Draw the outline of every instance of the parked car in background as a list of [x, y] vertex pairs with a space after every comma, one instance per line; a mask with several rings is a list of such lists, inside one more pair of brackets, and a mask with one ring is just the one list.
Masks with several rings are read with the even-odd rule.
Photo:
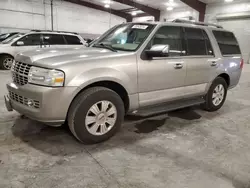
[[179, 23], [166, 22], [146, 23], [129, 23], [118, 25], [111, 29], [85, 49], [64, 49], [31, 51], [18, 54], [12, 69], [12, 82], [7, 84], [9, 94], [5, 99], [8, 111], [15, 110], [32, 119], [56, 126], [67, 122], [71, 131], [77, 139], [84, 143], [96, 143], [106, 140], [115, 134], [121, 126], [125, 114], [136, 114], [142, 116], [147, 116], [199, 104], [207, 111], [215, 111], [221, 108], [226, 98], [228, 89], [235, 87], [239, 81], [243, 66], [243, 62], [239, 45], [233, 33], [225, 30], [219, 26], [201, 23], [178, 21]]
[[14, 35], [18, 34], [18, 32], [10, 32], [12, 33], [8, 33], [0, 34], [0, 43], [10, 37]]
[[22, 52], [29, 50], [33, 50], [37, 49], [54, 47], [59, 48], [76, 47], [83, 46], [87, 46], [87, 44], [85, 40], [79, 35], [75, 33], [62, 32], [42, 31], [31, 31], [31, 32], [24, 34], [17, 34], [5, 40], [0, 43], [0, 69], [4, 70], [8, 70], [10, 69], [15, 56], [19, 53]]

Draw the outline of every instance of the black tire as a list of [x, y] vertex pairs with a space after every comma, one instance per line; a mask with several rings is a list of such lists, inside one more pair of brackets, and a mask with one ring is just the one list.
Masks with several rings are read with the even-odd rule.
[[[222, 107], [226, 99], [227, 94], [227, 90], [228, 86], [227, 83], [224, 78], [220, 77], [217, 77], [213, 82], [207, 94], [204, 98], [205, 99], [205, 103], [202, 106], [203, 109], [207, 111], [214, 112], [212, 111], [216, 111]], [[224, 88], [224, 97], [220, 104], [216, 106], [217, 105], [214, 105], [212, 98], [212, 96], [216, 87], [221, 84]]]
[[[88, 144], [92, 144], [101, 142], [106, 140], [113, 136], [119, 129], [121, 127], [124, 117], [125, 111], [123, 102], [119, 95], [115, 92], [109, 89], [102, 87], [94, 87], [86, 90], [79, 94], [73, 101], [70, 107], [68, 114], [68, 124], [71, 131], [76, 138], [83, 143]], [[116, 121], [113, 127], [106, 134], [102, 135], [94, 135], [89, 132], [86, 127], [85, 123], [85, 119], [89, 109], [91, 108], [91, 106], [98, 102], [103, 100], [108, 101], [110, 101], [116, 108], [117, 114]]]
[[4, 55], [0, 56], [0, 69], [3, 70], [10, 70], [10, 68], [8, 68], [4, 65], [4, 61], [9, 58], [13, 60], [14, 60], [12, 56], [8, 55]]

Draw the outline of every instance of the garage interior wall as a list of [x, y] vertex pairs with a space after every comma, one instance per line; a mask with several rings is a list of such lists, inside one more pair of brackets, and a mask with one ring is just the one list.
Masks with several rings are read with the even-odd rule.
[[[206, 22], [210, 22], [217, 23], [221, 25], [226, 29], [234, 32], [239, 42], [243, 56], [244, 60], [246, 63], [250, 63], [250, 2], [248, 1], [244, 2], [244, 1], [239, 2], [241, 3], [229, 3], [227, 4], [223, 3], [219, 3], [211, 4], [207, 5], [205, 19]], [[236, 13], [249, 15], [249, 17], [242, 18], [240, 17], [234, 17], [229, 15], [232, 15]], [[224, 15], [228, 19], [218, 19], [219, 15]]]
[[[53, 16], [54, 24], [54, 30], [77, 32], [82, 34], [89, 35], [99, 35], [103, 33], [111, 27], [117, 24], [123, 23], [127, 21], [123, 18], [119, 17], [109, 13], [70, 3], [59, 0], [54, 0], [54, 11]], [[0, 33], [12, 31], [27, 31], [33, 29], [47, 30], [51, 30], [51, 9], [50, 0], [0, 0], [0, 16], [1, 20], [0, 25]]]
[[186, 8], [181, 8], [175, 9], [172, 11], [161, 11], [161, 13], [160, 20], [162, 21], [166, 20], [183, 19], [189, 19], [187, 18], [191, 17], [195, 20], [198, 21], [199, 19], [199, 12], [195, 10], [190, 7], [184, 7]]

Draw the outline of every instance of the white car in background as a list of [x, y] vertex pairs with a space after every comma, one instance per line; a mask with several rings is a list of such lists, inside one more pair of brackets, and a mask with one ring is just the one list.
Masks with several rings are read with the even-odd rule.
[[19, 53], [25, 51], [34, 50], [40, 48], [49, 48], [47, 47], [63, 48], [72, 47], [87, 46], [87, 42], [79, 35], [75, 33], [60, 32], [48, 31], [31, 31], [31, 32], [24, 34], [17, 34], [0, 43], [0, 69], [4, 70], [8, 70], [10, 69], [15, 56]]

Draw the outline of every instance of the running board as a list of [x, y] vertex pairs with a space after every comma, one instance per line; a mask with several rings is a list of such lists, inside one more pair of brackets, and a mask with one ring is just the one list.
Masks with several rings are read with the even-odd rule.
[[152, 115], [161, 113], [175, 110], [187, 107], [201, 104], [205, 102], [205, 100], [201, 97], [197, 98], [195, 98], [183, 100], [176, 101], [165, 103], [161, 105], [154, 106], [150, 106], [143, 108], [136, 110], [138, 111], [133, 112], [133, 115], [142, 116], [150, 116]]

